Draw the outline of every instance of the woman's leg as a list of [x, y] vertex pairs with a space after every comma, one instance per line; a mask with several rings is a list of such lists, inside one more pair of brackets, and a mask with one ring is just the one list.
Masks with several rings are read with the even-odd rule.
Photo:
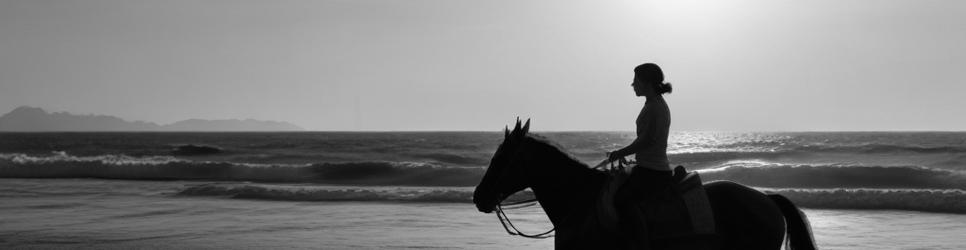
[[618, 191], [615, 195], [615, 205], [621, 217], [620, 226], [623, 235], [628, 238], [629, 248], [634, 249], [650, 249], [650, 245], [648, 241], [649, 231], [644, 214], [641, 210], [642, 201], [644, 206], [657, 200], [656, 198], [670, 190], [670, 186], [672, 181], [672, 171], [659, 171], [647, 169], [640, 167], [635, 167], [627, 181]]

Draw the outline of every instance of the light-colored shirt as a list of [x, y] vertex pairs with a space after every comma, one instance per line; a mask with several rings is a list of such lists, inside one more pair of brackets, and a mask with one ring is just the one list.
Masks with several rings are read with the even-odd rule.
[[669, 171], [671, 168], [667, 156], [667, 145], [670, 123], [670, 112], [664, 98], [656, 98], [648, 99], [641, 111], [636, 121], [637, 128], [636, 133], [641, 146], [635, 153], [635, 157], [639, 167], [662, 171]]

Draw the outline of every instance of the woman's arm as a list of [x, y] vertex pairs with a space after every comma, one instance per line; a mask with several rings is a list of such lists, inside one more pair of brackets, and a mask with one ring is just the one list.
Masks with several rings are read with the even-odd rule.
[[655, 137], [654, 132], [650, 130], [655, 127], [656, 119], [651, 112], [647, 112], [648, 111], [642, 110], [643, 120], [638, 123], [637, 134], [638, 137], [629, 145], [616, 151], [610, 152], [608, 155], [608, 160], [613, 161], [619, 159], [643, 150], [655, 144], [657, 139]]
[[608, 154], [608, 160], [613, 161], [622, 158], [640, 151], [643, 149], [648, 147], [654, 144], [653, 140], [642, 139], [640, 136], [629, 145], [616, 151], [613, 151]]

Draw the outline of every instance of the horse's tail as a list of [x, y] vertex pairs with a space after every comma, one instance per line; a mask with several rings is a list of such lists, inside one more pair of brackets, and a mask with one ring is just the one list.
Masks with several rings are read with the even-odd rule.
[[817, 249], [812, 234], [811, 229], [806, 216], [802, 211], [787, 198], [779, 194], [769, 194], [768, 197], [779, 207], [785, 218], [787, 231], [786, 245], [786, 249], [797, 250], [812, 250]]

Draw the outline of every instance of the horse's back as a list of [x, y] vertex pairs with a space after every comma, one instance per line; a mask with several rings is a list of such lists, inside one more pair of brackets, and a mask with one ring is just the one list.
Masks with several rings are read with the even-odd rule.
[[717, 231], [722, 237], [725, 249], [779, 249], [784, 237], [785, 225], [784, 218], [778, 206], [762, 192], [731, 181], [715, 181], [703, 184], [709, 199], [716, 218]]
[[[722, 247], [720, 249], [779, 249], [784, 238], [785, 224], [781, 210], [764, 193], [740, 184], [728, 181], [716, 181], [703, 184], [714, 215], [717, 237], [713, 238], [699, 237], [691, 239], [680, 238], [657, 245], [655, 249], [701, 249]], [[625, 247], [612, 229], [613, 218], [606, 208], [613, 204], [611, 200], [602, 198], [611, 196], [615, 184], [609, 180], [601, 187], [602, 191], [592, 204], [578, 212], [585, 215], [557, 227], [556, 249], [617, 249]]]

